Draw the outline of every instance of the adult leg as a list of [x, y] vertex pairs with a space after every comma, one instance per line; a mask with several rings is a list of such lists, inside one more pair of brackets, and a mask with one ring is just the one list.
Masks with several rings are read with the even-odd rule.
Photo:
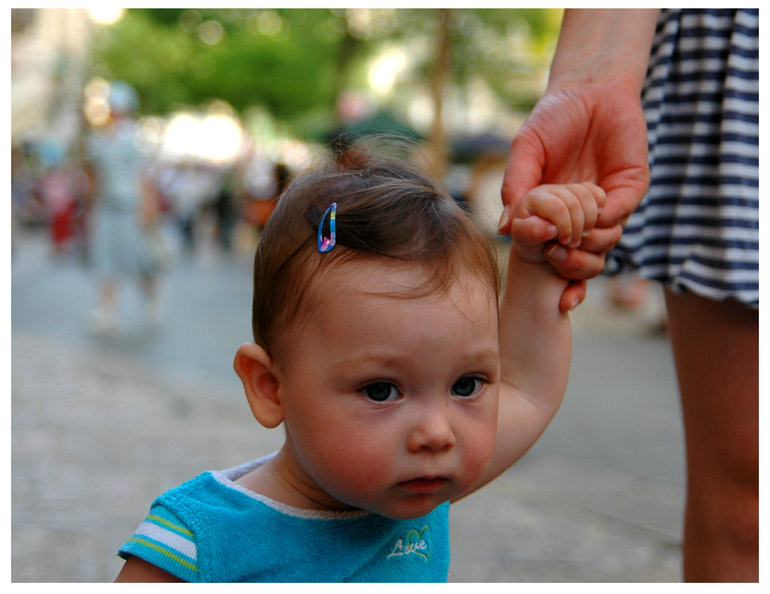
[[89, 322], [91, 330], [98, 332], [109, 332], [115, 329], [117, 325], [117, 281], [111, 277], [105, 277], [100, 280], [98, 291], [98, 301], [96, 309], [92, 311], [89, 317]]
[[682, 402], [687, 458], [687, 498], [683, 549], [685, 582], [758, 581], [758, 313], [731, 302], [720, 303], [689, 294], [675, 294], [667, 289], [666, 297], [671, 339]]
[[140, 275], [140, 287], [145, 299], [145, 317], [149, 322], [154, 324], [160, 322], [162, 315], [159, 292], [160, 290], [158, 276], [154, 273], [144, 273]]

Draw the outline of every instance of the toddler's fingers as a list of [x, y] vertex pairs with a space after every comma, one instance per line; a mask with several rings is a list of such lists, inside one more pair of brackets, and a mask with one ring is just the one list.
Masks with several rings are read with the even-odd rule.
[[570, 184], [566, 185], [558, 185], [550, 186], [551, 192], [560, 199], [566, 208], [569, 214], [569, 223], [568, 230], [560, 228], [560, 233], [559, 238], [560, 242], [571, 247], [577, 247], [582, 239], [586, 218], [581, 197], [576, 191], [578, 184]]
[[[561, 186], [550, 185], [546, 186], [539, 186], [526, 195], [522, 201], [522, 206], [527, 215], [534, 215], [551, 222], [557, 228], [559, 241], [566, 244], [571, 243], [573, 232], [573, 216], [566, 195]], [[521, 218], [525, 218], [520, 214]]]
[[577, 184], [568, 184], [566, 187], [568, 191], [572, 192], [578, 201], [583, 211], [584, 220], [581, 237], [585, 237], [589, 235], [597, 223], [600, 214], [606, 201], [606, 195], [603, 189], [594, 183], [588, 182]]
[[584, 185], [591, 191], [598, 207], [599, 211], [603, 210], [607, 200], [607, 198], [605, 190], [596, 184], [587, 181]]
[[528, 246], [537, 246], [546, 242], [556, 237], [558, 233], [557, 227], [549, 221], [535, 215], [524, 218], [515, 218], [511, 224], [511, 233], [514, 239], [518, 244]]
[[580, 184], [569, 184], [567, 187], [576, 197], [582, 209], [584, 217], [584, 222], [582, 232], [582, 236], [587, 235], [594, 227], [598, 218], [599, 212], [599, 208], [593, 187], [600, 191], [599, 187], [588, 183], [582, 183]]
[[586, 217], [586, 221], [583, 232], [584, 236], [588, 235], [596, 225], [606, 202], [606, 192], [599, 186], [590, 182], [582, 183], [577, 191], [583, 207]]

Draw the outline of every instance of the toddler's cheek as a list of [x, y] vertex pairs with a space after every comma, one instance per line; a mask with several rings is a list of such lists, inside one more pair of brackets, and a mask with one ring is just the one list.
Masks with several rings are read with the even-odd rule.
[[479, 441], [475, 445], [464, 457], [463, 470], [463, 482], [466, 489], [471, 488], [481, 477], [485, 471], [491, 459], [494, 449], [495, 439]]
[[381, 456], [375, 457], [364, 454], [359, 458], [352, 455], [346, 455], [338, 459], [336, 467], [333, 474], [336, 478], [335, 482], [341, 488], [351, 493], [364, 494], [374, 490], [378, 487], [389, 482], [390, 476], [389, 466], [387, 460], [383, 460]]

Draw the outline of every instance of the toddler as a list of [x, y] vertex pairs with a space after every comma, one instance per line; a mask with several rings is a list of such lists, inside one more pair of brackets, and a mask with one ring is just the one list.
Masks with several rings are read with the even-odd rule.
[[571, 347], [571, 324], [558, 305], [567, 284], [546, 262], [544, 250], [574, 248], [592, 228], [605, 199], [602, 190], [590, 183], [535, 187], [516, 207], [504, 298], [498, 306], [499, 273], [493, 247], [455, 202], [419, 171], [401, 161], [359, 148], [348, 169], [330, 168], [305, 174], [290, 184], [265, 228], [254, 259], [253, 342], [239, 347], [233, 363], [255, 418], [266, 428], [284, 426], [285, 442], [277, 453], [228, 470], [207, 472], [156, 498], [145, 520], [118, 554], [127, 560], [117, 581], [446, 582], [449, 563], [448, 505], [484, 486], [518, 460], [540, 436], [561, 403], [568, 376]]

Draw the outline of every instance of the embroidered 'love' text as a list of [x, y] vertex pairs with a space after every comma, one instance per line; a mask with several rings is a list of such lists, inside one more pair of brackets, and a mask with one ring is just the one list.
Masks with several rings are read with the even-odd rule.
[[410, 530], [405, 539], [398, 539], [395, 544], [388, 558], [403, 556], [416, 555], [428, 562], [431, 555], [430, 530], [429, 526], [425, 526], [421, 531], [414, 530]]

